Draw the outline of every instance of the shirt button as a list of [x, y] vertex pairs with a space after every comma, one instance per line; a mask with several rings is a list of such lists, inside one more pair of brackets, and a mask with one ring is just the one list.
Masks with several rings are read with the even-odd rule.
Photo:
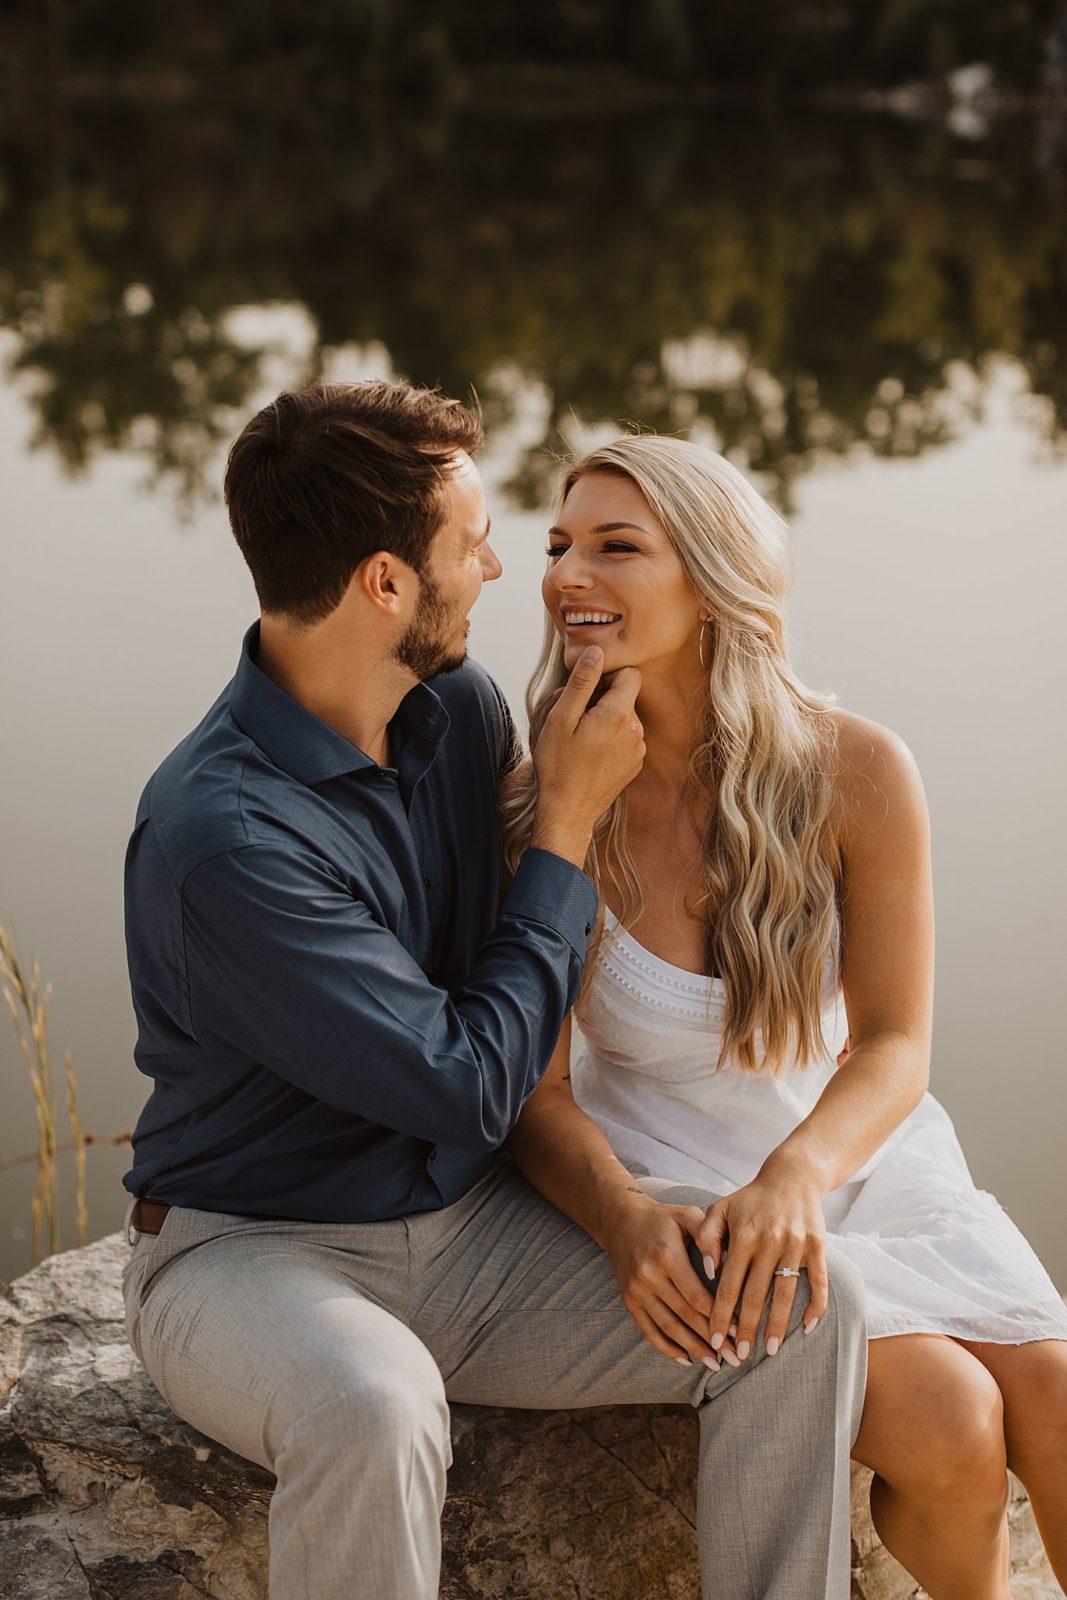
[[429, 1154], [428, 1160], [428, 1164], [433, 1164], [436, 1160], [437, 1154], [436, 1149]]
[[423, 884], [425, 889], [429, 891], [431, 887], [431, 879], [427, 876], [423, 878]]

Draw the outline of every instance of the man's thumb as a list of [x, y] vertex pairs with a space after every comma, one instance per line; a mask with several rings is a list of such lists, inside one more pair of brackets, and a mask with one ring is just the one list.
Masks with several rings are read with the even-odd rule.
[[582, 653], [571, 672], [567, 683], [561, 693], [554, 714], [562, 713], [573, 727], [586, 709], [592, 693], [600, 679], [603, 665], [603, 652], [596, 646], [590, 646]]

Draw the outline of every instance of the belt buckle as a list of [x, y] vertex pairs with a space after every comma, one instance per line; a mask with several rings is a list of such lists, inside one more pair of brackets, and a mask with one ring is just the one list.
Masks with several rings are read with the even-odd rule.
[[131, 1247], [135, 1246], [142, 1234], [132, 1226], [133, 1213], [139, 1199], [135, 1195], [129, 1202], [126, 1212], [123, 1226], [127, 1244]]

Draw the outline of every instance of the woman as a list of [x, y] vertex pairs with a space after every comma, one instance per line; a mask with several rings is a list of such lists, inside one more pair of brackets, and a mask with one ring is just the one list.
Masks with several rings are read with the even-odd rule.
[[[576, 1016], [587, 1046], [570, 1079], [570, 1024], [512, 1139], [511, 1150], [528, 1177], [609, 1252], [624, 1300], [646, 1339], [673, 1360], [742, 1361], [751, 1353], [769, 1293], [766, 1354], [778, 1351], [801, 1268], [811, 1281], [804, 1331], [814, 1330], [825, 1303], [825, 1233], [864, 1270], [871, 1319], [867, 1401], [853, 1456], [873, 1469], [872, 1514], [882, 1540], [935, 1600], [1004, 1600], [1008, 1596], [1007, 1465], [1025, 1482], [1054, 1571], [1067, 1583], [1067, 1314], [1037, 1257], [991, 1196], [975, 1189], [947, 1114], [927, 1092], [932, 1003], [933, 921], [926, 805], [913, 758], [895, 735], [804, 690], [789, 667], [782, 620], [790, 567], [782, 521], [723, 458], [681, 440], [635, 435], [593, 451], [570, 471], [548, 546], [546, 647], [528, 696], [533, 739], [576, 657], [591, 641], [602, 647], [606, 672], [628, 664], [643, 673], [638, 705], [648, 751], [642, 772], [599, 826], [589, 864], [603, 907]], [[516, 774], [503, 806], [510, 861], [528, 837], [535, 778], [529, 763]], [[669, 1183], [697, 1185], [722, 1196], [709, 1211], [655, 1200]], [[691, 1238], [717, 1284], [713, 1303], [689, 1262]]]

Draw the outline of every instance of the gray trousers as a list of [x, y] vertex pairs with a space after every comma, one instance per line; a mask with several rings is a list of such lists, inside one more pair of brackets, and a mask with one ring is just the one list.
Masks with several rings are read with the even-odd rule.
[[[799, 1330], [809, 1291], [802, 1276], [787, 1337], [776, 1357], [765, 1357], [761, 1340], [741, 1369], [675, 1365], [646, 1344], [623, 1305], [607, 1257], [588, 1236], [533, 1189], [505, 1157], [470, 1192], [445, 1210], [372, 1224], [284, 1223], [175, 1207], [157, 1236], [138, 1236], [124, 1275], [129, 1340], [170, 1407], [199, 1430], [278, 1477], [269, 1513], [271, 1600], [434, 1600], [439, 1589], [441, 1513], [451, 1457], [448, 1400], [538, 1409], [649, 1402], [689, 1403], [700, 1410], [698, 1521], [702, 1591], [707, 1600], [846, 1600], [849, 1593], [849, 1455], [861, 1414], [867, 1370], [863, 1285], [853, 1265], [829, 1251], [829, 1312], [811, 1337]], [[710, 1195], [659, 1183], [656, 1198], [706, 1206]]]

